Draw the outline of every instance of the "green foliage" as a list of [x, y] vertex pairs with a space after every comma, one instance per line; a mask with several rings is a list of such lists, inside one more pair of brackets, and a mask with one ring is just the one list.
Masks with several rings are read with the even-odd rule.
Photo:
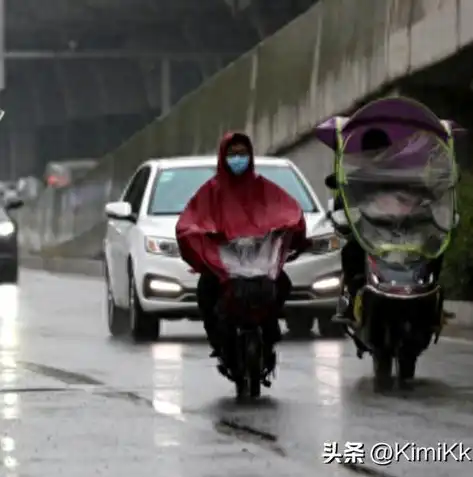
[[460, 216], [460, 224], [451, 243], [449, 248], [446, 253], [441, 280], [446, 290], [446, 298], [473, 301], [473, 184], [473, 174], [469, 172], [462, 172], [461, 180], [458, 189], [458, 204]]

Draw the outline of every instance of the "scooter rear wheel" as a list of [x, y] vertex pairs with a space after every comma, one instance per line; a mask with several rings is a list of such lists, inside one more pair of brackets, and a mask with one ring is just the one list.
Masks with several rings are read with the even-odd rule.
[[250, 386], [249, 393], [251, 398], [259, 398], [261, 395], [261, 374], [260, 367], [255, 367], [251, 370], [250, 379], [250, 383], [249, 381]]
[[401, 383], [409, 380], [411, 380], [415, 377], [417, 358], [416, 356], [408, 355], [404, 355], [397, 358], [397, 369], [398, 379]]
[[373, 353], [374, 386], [374, 392], [382, 392], [390, 390], [393, 388], [394, 382], [392, 374], [393, 362], [393, 358], [392, 354], [388, 351], [384, 350], [378, 350]]
[[235, 380], [236, 394], [237, 399], [245, 399], [249, 394], [249, 388], [247, 379], [243, 378], [242, 378]]

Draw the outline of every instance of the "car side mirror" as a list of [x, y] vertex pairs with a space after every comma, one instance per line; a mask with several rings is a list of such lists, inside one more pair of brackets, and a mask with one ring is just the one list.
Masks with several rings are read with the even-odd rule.
[[333, 212], [334, 210], [335, 204], [335, 200], [334, 198], [330, 198], [328, 201], [327, 208], [328, 211]]
[[105, 209], [105, 213], [108, 218], [112, 219], [125, 221], [136, 222], [136, 219], [133, 213], [132, 208], [130, 203], [122, 201], [117, 202], [113, 202], [106, 204]]
[[24, 201], [20, 199], [13, 199], [9, 201], [4, 206], [7, 211], [15, 210], [20, 208], [24, 206]]

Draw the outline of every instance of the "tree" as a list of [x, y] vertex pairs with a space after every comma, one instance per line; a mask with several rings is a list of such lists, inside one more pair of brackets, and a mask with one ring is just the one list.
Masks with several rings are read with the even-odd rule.
[[441, 280], [445, 290], [447, 298], [452, 299], [473, 301], [473, 189], [473, 174], [469, 172], [462, 172], [461, 180], [458, 186], [458, 204], [460, 216], [460, 224], [455, 232], [454, 237], [446, 254]]

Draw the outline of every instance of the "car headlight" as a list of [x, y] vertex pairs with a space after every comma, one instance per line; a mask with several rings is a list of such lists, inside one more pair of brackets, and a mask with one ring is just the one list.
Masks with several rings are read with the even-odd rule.
[[149, 253], [171, 257], [179, 257], [180, 255], [178, 246], [177, 241], [170, 239], [165, 238], [153, 237], [147, 236], [149, 237], [145, 237], [145, 250]]
[[159, 279], [149, 279], [149, 287], [152, 292], [160, 294], [178, 295], [182, 292], [182, 288], [179, 284]]
[[177, 282], [167, 278], [155, 275], [146, 275], [144, 281], [144, 294], [146, 298], [176, 298], [183, 293], [183, 287]]
[[339, 237], [334, 234], [331, 234], [323, 236], [310, 238], [312, 244], [308, 251], [309, 253], [316, 254], [322, 254], [332, 252], [340, 249], [342, 245]]
[[0, 223], [0, 236], [5, 237], [10, 235], [14, 233], [15, 231], [15, 227], [13, 223], [8, 221], [7, 221]]
[[329, 277], [322, 278], [316, 281], [312, 285], [312, 289], [317, 292], [333, 292], [339, 290], [341, 285], [341, 281], [340, 277], [333, 276]]

